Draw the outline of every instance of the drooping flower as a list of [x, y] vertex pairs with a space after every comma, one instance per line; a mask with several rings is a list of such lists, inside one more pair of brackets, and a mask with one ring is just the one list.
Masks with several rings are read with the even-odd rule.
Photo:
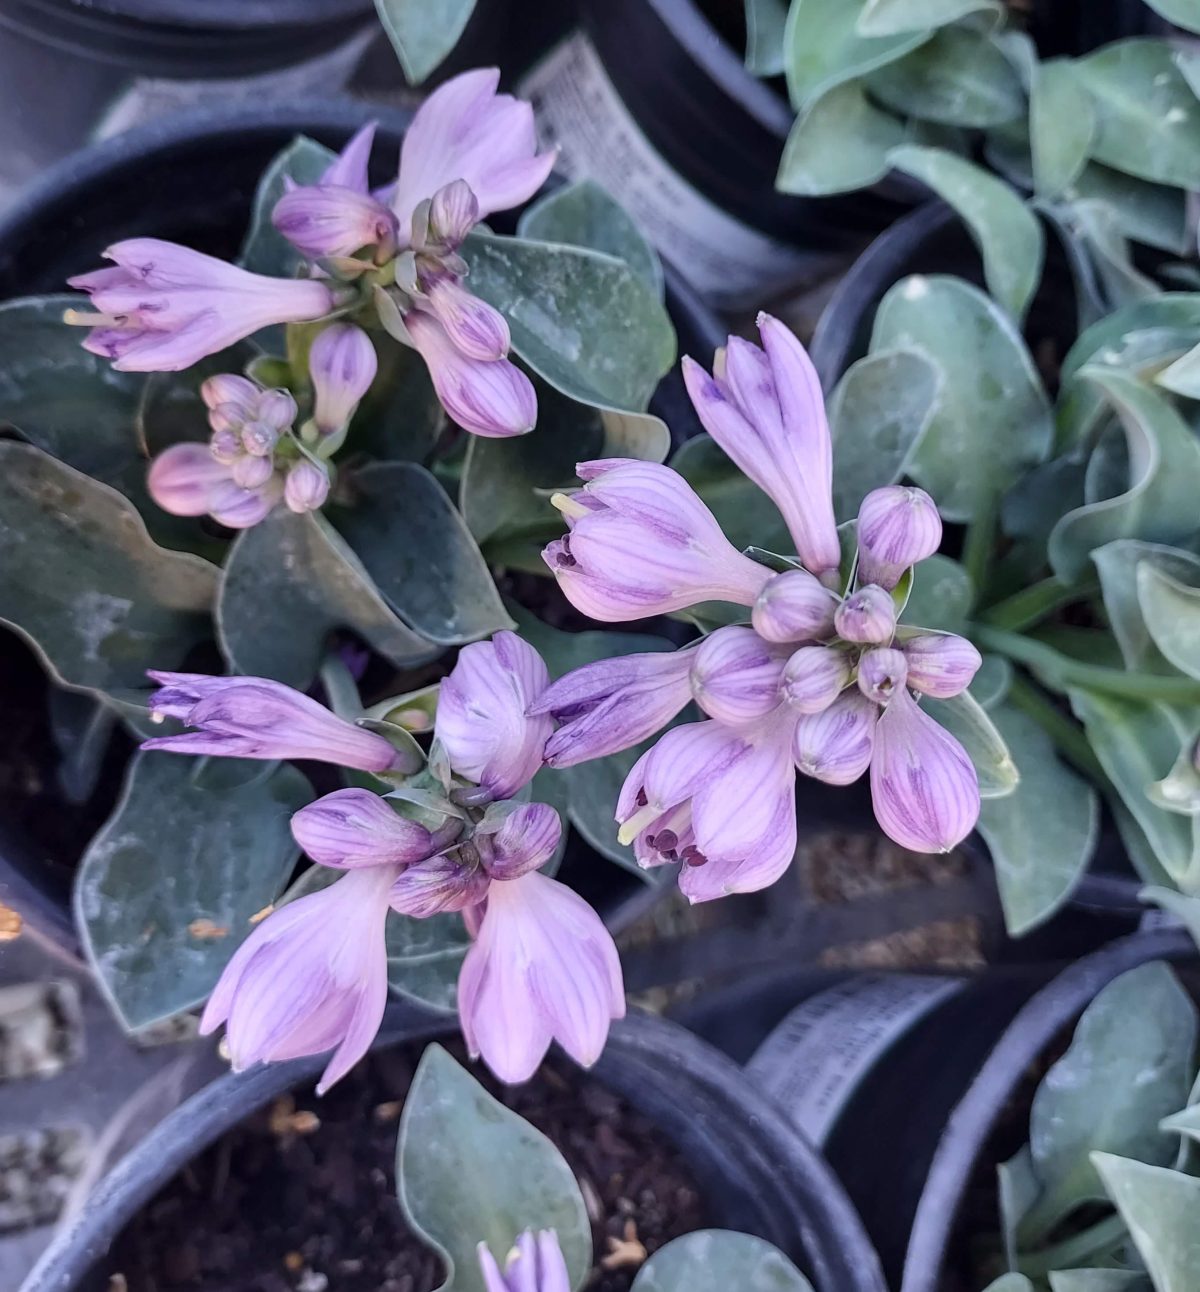
[[528, 712], [550, 682], [547, 668], [535, 649], [510, 631], [500, 631], [489, 641], [464, 646], [450, 675], [441, 683], [436, 718], [436, 732], [446, 751], [454, 771], [486, 788], [495, 799], [508, 799], [524, 786], [542, 765], [543, 750], [554, 726], [550, 716]]
[[487, 1245], [481, 1242], [477, 1249], [486, 1292], [571, 1292], [569, 1272], [554, 1230], [542, 1230], [535, 1236], [532, 1231], [527, 1230], [518, 1237], [515, 1248], [507, 1255], [503, 1273]]
[[347, 788], [329, 793], [298, 810], [291, 818], [291, 829], [296, 842], [313, 861], [325, 866], [344, 869], [373, 865], [404, 865], [427, 858], [435, 849], [433, 836], [424, 825], [399, 815], [382, 796], [365, 789]]
[[400, 754], [384, 737], [345, 721], [302, 693], [270, 679], [150, 671], [149, 676], [161, 685], [148, 700], [152, 716], [159, 720], [168, 716], [198, 730], [144, 741], [141, 748], [205, 756], [225, 756], [266, 760], [309, 759], [370, 772], [381, 772], [399, 765]]
[[389, 891], [396, 869], [387, 865], [351, 869], [331, 886], [282, 906], [255, 928], [223, 971], [201, 1018], [200, 1033], [209, 1034], [224, 1022], [228, 1048], [235, 1072], [259, 1062], [290, 1059], [336, 1049], [316, 1089], [321, 1094], [340, 1079], [367, 1051], [381, 1024], [387, 998], [387, 957], [384, 933]]
[[548, 687], [529, 709], [532, 714], [549, 714], [560, 725], [546, 743], [544, 757], [549, 767], [568, 767], [632, 747], [670, 722], [692, 698], [689, 674], [694, 652], [684, 650], [672, 652], [647, 652], [626, 656], [602, 659], [572, 671]]
[[980, 801], [977, 772], [966, 752], [956, 738], [921, 709], [903, 685], [896, 690], [875, 726], [875, 745], [871, 765], [871, 787], [875, 816], [886, 833], [899, 844], [922, 852], [947, 852], [969, 834], [978, 820]]
[[909, 568], [937, 551], [942, 535], [942, 523], [935, 503], [928, 493], [918, 488], [893, 485], [877, 489], [866, 495], [860, 507], [857, 525], [858, 557], [858, 579], [860, 583], [876, 584], [885, 589], [893, 588]]
[[736, 551], [723, 534], [715, 517], [682, 477], [668, 467], [636, 460], [615, 458], [577, 464], [577, 472], [585, 482], [583, 490], [551, 499], [566, 518], [570, 535], [550, 544], [542, 554], [567, 598], [584, 613], [603, 621], [620, 621], [667, 613], [707, 600], [726, 600], [752, 606], [772, 572]]
[[739, 468], [772, 498], [781, 511], [804, 567], [817, 577], [838, 570], [840, 550], [832, 503], [832, 446], [819, 380], [808, 356], [794, 335], [778, 320], [764, 313], [757, 318], [763, 348], [731, 335], [724, 357], [724, 368], [711, 376], [686, 356], [682, 364], [687, 389], [703, 426]]
[[337, 433], [347, 426], [375, 378], [378, 362], [374, 346], [364, 330], [351, 324], [337, 323], [323, 329], [314, 340], [309, 353], [309, 368], [314, 394], [313, 419], [319, 433], [325, 435]]
[[329, 284], [315, 279], [276, 279], [255, 274], [191, 249], [154, 238], [135, 238], [116, 243], [103, 253], [116, 265], [71, 278], [70, 285], [89, 294], [97, 313], [67, 311], [66, 322], [91, 327], [83, 347], [110, 360], [121, 371], [180, 371], [269, 325], [317, 320], [335, 309], [335, 296]]
[[520, 1083], [532, 1076], [555, 1039], [580, 1064], [588, 1067], [600, 1057], [612, 1020], [624, 1016], [625, 1006], [620, 960], [611, 936], [594, 910], [567, 886], [534, 871], [511, 881], [492, 883], [475, 939], [463, 962], [458, 985], [458, 1005], [463, 1032], [472, 1057], [481, 1057], [503, 1082]]

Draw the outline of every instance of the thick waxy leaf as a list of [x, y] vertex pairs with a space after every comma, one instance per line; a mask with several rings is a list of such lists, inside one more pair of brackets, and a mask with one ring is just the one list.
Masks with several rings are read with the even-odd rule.
[[338, 508], [331, 518], [382, 595], [407, 624], [429, 640], [447, 645], [474, 640], [511, 626], [482, 555], [462, 519], [434, 477], [417, 463], [375, 463], [354, 473], [352, 484], [356, 497], [353, 506]]
[[1152, 1280], [1155, 1292], [1192, 1292], [1200, 1262], [1200, 1228], [1195, 1223], [1200, 1210], [1200, 1180], [1176, 1171], [1105, 1153], [1095, 1155], [1095, 1167], [1125, 1223]]
[[1188, 30], [1200, 32], [1200, 8], [1195, 0], [1145, 0], [1150, 7], [1174, 25]]
[[1131, 540], [1119, 540], [1096, 550], [1092, 558], [1100, 577], [1105, 608], [1126, 667], [1138, 672], [1173, 672], [1173, 666], [1158, 650], [1147, 624], [1141, 600], [1139, 572], [1144, 565], [1167, 578], [1191, 587], [1200, 587], [1200, 558], [1186, 550]]
[[88, 847], [76, 879], [75, 907], [89, 960], [125, 1027], [133, 1031], [197, 1005], [207, 997], [225, 965], [252, 930], [251, 917], [278, 897], [299, 854], [289, 828], [290, 816], [313, 796], [307, 781], [293, 766], [223, 759], [201, 760], [166, 753], [140, 753], [131, 762], [124, 793], [114, 813]]
[[1025, 1275], [1018, 1273], [1007, 1273], [989, 1284], [984, 1292], [1036, 1292], [1033, 1284]]
[[414, 85], [423, 82], [445, 59], [457, 44], [474, 10], [476, 0], [376, 0], [376, 11], [398, 57], [408, 82]]
[[297, 515], [278, 507], [264, 522], [243, 532], [233, 544], [223, 572], [217, 612], [220, 642], [233, 670], [250, 676], [268, 676], [304, 691], [319, 670], [331, 631], [350, 628], [398, 667], [435, 655], [437, 648], [402, 622], [377, 589], [348, 545], [323, 517], [312, 513]]
[[1119, 495], [1086, 504], [1061, 519], [1049, 537], [1048, 554], [1053, 569], [1065, 580], [1077, 580], [1087, 569], [1093, 550], [1115, 539], [1133, 538], [1170, 544], [1186, 538], [1196, 531], [1196, 500], [1200, 493], [1200, 442], [1172, 405], [1151, 387], [1116, 369], [1093, 366], [1082, 371], [1081, 376], [1094, 382], [1119, 414], [1128, 448], [1128, 489]]
[[968, 689], [951, 699], [939, 700], [927, 697], [922, 701], [926, 712], [958, 739], [971, 759], [978, 774], [980, 795], [983, 800], [1002, 799], [1016, 792], [1021, 781], [1021, 771], [1010, 753], [1003, 736], [991, 718]]
[[1072, 184], [1084, 168], [1096, 127], [1095, 112], [1092, 99], [1070, 59], [1054, 59], [1041, 64], [1035, 69], [1030, 96], [1030, 138], [1035, 189], [1040, 196], [1054, 196]]
[[1119, 213], [1105, 202], [1081, 199], [1063, 205], [1058, 212], [1090, 258], [1101, 299], [1106, 308], [1117, 308], [1136, 300], [1151, 298], [1161, 293], [1160, 286], [1135, 266]]
[[1019, 936], [1042, 923], [1064, 904], [1084, 871], [1095, 847], [1099, 825], [1099, 799], [1092, 786], [1057, 759], [1053, 743], [1036, 722], [1011, 706], [1000, 705], [989, 713], [1009, 749], [1020, 773], [1020, 781], [1013, 793], [1003, 798], [983, 801], [978, 827], [991, 852], [1007, 928], [1011, 936]]
[[1051, 1292], [1153, 1292], [1150, 1284], [1142, 1274], [1133, 1271], [1100, 1269], [1079, 1269], [1049, 1273]]
[[1173, 59], [1170, 44], [1165, 40], [1131, 39], [1115, 42], [1077, 61], [1074, 65], [1096, 105], [1097, 129], [1089, 151], [1097, 161], [1144, 179], [1191, 189], [1200, 184], [1200, 103]]
[[332, 150], [301, 134], [275, 157], [259, 180], [251, 221], [239, 258], [239, 263], [251, 272], [278, 277], [292, 277], [303, 261], [299, 252], [272, 225], [271, 216], [275, 206], [286, 190], [285, 180], [290, 179], [298, 185], [315, 184], [336, 157]]
[[784, 69], [792, 105], [799, 111], [835, 85], [851, 80], [901, 57], [930, 37], [931, 29], [884, 37], [866, 36], [859, 33], [858, 24], [867, 0], [792, 0], [784, 38]]
[[936, 554], [915, 567], [912, 586], [902, 616], [904, 625], [960, 633], [964, 632], [974, 596], [970, 578], [961, 565], [947, 557]]
[[910, 462], [908, 473], [937, 499], [942, 514], [947, 520], [965, 521], [992, 505], [1029, 467], [1044, 459], [1053, 439], [1050, 408], [1028, 352], [1012, 320], [980, 290], [957, 278], [915, 276], [900, 281], [888, 292], [876, 315], [870, 352], [912, 347], [936, 358], [944, 379], [935, 413]]
[[887, 173], [889, 166], [888, 152], [903, 142], [906, 130], [901, 122], [872, 103], [859, 80], [851, 80], [833, 86], [803, 109], [790, 131], [781, 161], [775, 187], [788, 194], [819, 195], [850, 191], [870, 185]]
[[593, 249], [623, 261], [660, 297], [663, 289], [663, 273], [658, 255], [627, 211], [599, 184], [586, 179], [562, 187], [538, 200], [523, 213], [517, 226], [520, 237], [547, 243], [556, 243]]
[[908, 461], [935, 412], [941, 381], [941, 371], [925, 352], [901, 349], [876, 352], [851, 365], [831, 397], [828, 412], [834, 448], [833, 491], [835, 516], [840, 520], [853, 519], [865, 494], [901, 479]]
[[1157, 383], [1167, 389], [1191, 399], [1200, 399], [1200, 347], [1195, 347], [1176, 360], [1156, 377]]
[[745, 19], [747, 34], [745, 65], [754, 76], [769, 77], [780, 75], [784, 72], [784, 40], [787, 16], [787, 6], [784, 0], [745, 0]]
[[523, 1230], [555, 1229], [566, 1262], [572, 1287], [579, 1287], [591, 1266], [591, 1233], [586, 1207], [574, 1174], [556, 1147], [534, 1127], [491, 1096], [437, 1044], [426, 1049], [406, 1099], [397, 1148], [396, 1178], [399, 1200], [411, 1227], [444, 1257], [449, 1273], [438, 1292], [487, 1292], [475, 1249], [484, 1242], [501, 1265]]
[[394, 913], [389, 914], [386, 928], [389, 986], [394, 993], [431, 1008], [453, 1013], [456, 1007], [458, 974], [471, 939], [460, 915], [450, 913], [419, 919]]
[[1165, 658], [1178, 669], [1192, 677], [1200, 679], [1200, 588], [1181, 582], [1149, 562], [1142, 562], [1137, 571], [1138, 599], [1149, 635]]
[[[1063, 196], [1072, 201], [1080, 199], [1101, 202], [1112, 211], [1120, 230], [1126, 237], [1179, 256], [1185, 255], [1189, 247], [1186, 214], [1186, 195], [1179, 189], [1138, 179], [1107, 167], [1091, 162], [1071, 184]], [[1182, 298], [1176, 295], [1167, 307], [1171, 308]]]
[[445, 423], [445, 417], [423, 360], [414, 349], [397, 343], [387, 334], [375, 332], [370, 334], [376, 350], [378, 364], [376, 377], [353, 418], [345, 451], [338, 456], [343, 459], [351, 453], [362, 452], [375, 459], [386, 460], [422, 461], [427, 458]]
[[674, 1240], [654, 1254], [642, 1267], [633, 1283], [632, 1292], [729, 1292], [735, 1288], [740, 1292], [812, 1292], [812, 1285], [780, 1250], [759, 1237], [725, 1230], [700, 1230]]
[[979, 249], [984, 263], [985, 277], [991, 294], [1018, 320], [1022, 319], [1040, 279], [1044, 254], [1044, 237], [1041, 224], [1009, 186], [973, 164], [941, 149], [904, 146], [889, 153], [890, 164], [928, 185], [961, 215]]
[[674, 328], [654, 291], [626, 264], [612, 256], [582, 248], [474, 232], [461, 249], [470, 267], [470, 289], [503, 313], [509, 321], [513, 350], [552, 385], [579, 402], [637, 412], [643, 411], [657, 383], [675, 360]]
[[885, 36], [930, 29], [948, 24], [974, 13], [991, 15], [998, 22], [1004, 10], [999, 0], [868, 0], [857, 22], [857, 29], [863, 36]]
[[20, 630], [38, 649], [58, 677], [70, 685], [108, 691], [144, 688], [146, 669], [179, 667], [190, 648], [211, 635], [211, 614], [219, 571], [205, 560], [155, 546], [134, 506], [118, 493], [26, 444], [0, 441], [0, 544], [5, 554], [0, 566], [0, 618]]
[[714, 514], [732, 545], [740, 550], [752, 546], [775, 552], [787, 552], [794, 546], [783, 520], [773, 502], [737, 468], [714, 441], [706, 433], [687, 441], [673, 456], [670, 465], [685, 478]]
[[1017, 73], [1003, 51], [987, 36], [969, 27], [945, 27], [904, 57], [879, 68], [868, 77], [869, 89], [884, 105], [900, 113], [950, 125], [982, 128], [996, 126], [1020, 117], [1025, 109], [1025, 96]]
[[[1164, 872], [1181, 887], [1195, 876], [1199, 852], [1195, 818], [1164, 809], [1150, 800], [1146, 789], [1169, 774], [1180, 751], [1181, 733], [1166, 705], [1139, 702], [1072, 688], [1069, 693], [1072, 708], [1086, 729], [1088, 740], [1125, 807], [1140, 830], [1160, 871], [1142, 876], [1150, 883], [1160, 883]], [[1136, 864], [1140, 859], [1136, 851], [1130, 850]]]
[[1116, 1153], [1159, 1166], [1173, 1161], [1177, 1151], [1176, 1138], [1158, 1128], [1160, 1120], [1185, 1104], [1193, 1079], [1197, 1025], [1196, 1008], [1165, 962], [1151, 962], [1122, 974], [1103, 989], [1081, 1016], [1069, 1049], [1049, 1071], [1034, 1097], [1029, 1128], [1033, 1167], [1043, 1188], [1037, 1202], [1025, 1217], [1020, 1231], [1024, 1245], [1032, 1246], [1078, 1206], [1104, 1197], [1104, 1189], [1091, 1157], [1093, 1153]]

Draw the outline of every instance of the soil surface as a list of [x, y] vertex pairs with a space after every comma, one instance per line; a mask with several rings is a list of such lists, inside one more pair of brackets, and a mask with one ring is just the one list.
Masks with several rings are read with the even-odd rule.
[[[394, 1163], [399, 1117], [420, 1051], [402, 1048], [371, 1057], [321, 1100], [308, 1091], [284, 1098], [248, 1120], [195, 1160], [156, 1197], [116, 1242], [108, 1266], [112, 1288], [124, 1292], [432, 1292], [442, 1280], [441, 1261], [409, 1232], [395, 1195]], [[708, 1224], [708, 1209], [685, 1162], [651, 1124], [618, 1098], [565, 1063], [552, 1061], [525, 1087], [506, 1090], [477, 1067], [473, 1070], [504, 1102], [548, 1135], [561, 1149], [578, 1178], [592, 1221], [596, 1265], [587, 1286], [590, 1292], [627, 1292], [645, 1257], [670, 1240]]]

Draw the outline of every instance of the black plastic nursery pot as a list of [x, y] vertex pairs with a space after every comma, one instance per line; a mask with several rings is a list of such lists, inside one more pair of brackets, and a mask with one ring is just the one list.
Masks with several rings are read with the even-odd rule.
[[[708, 1199], [711, 1225], [757, 1234], [781, 1248], [810, 1275], [818, 1292], [886, 1292], [882, 1272], [859, 1220], [828, 1167], [773, 1104], [748, 1087], [738, 1067], [678, 1027], [640, 1014], [614, 1026], [606, 1051], [591, 1075], [652, 1123], [680, 1154]], [[62, 1232], [24, 1284], [20, 1292], [102, 1292], [106, 1287], [106, 1253], [127, 1225], [161, 1187], [225, 1133], [287, 1091], [308, 1089], [323, 1062], [304, 1060], [221, 1078], [176, 1110], [99, 1184], [84, 1211]], [[446, 1023], [404, 1007], [393, 1006], [375, 1048], [378, 1054], [397, 1046], [452, 1039], [454, 1033]]]
[[[364, 121], [378, 118], [381, 128], [375, 158], [382, 169], [375, 181], [386, 183], [410, 114], [339, 99], [260, 108], [254, 111], [207, 111], [173, 117], [126, 133], [70, 157], [50, 170], [0, 219], [0, 300], [64, 290], [67, 277], [99, 265], [102, 249], [127, 236], [153, 236], [183, 243], [221, 257], [235, 258], [248, 223], [258, 178], [271, 159], [299, 133], [339, 148]], [[76, 858], [40, 852], [10, 819], [0, 823], [0, 901], [17, 909], [28, 924], [73, 956], [79, 949], [69, 907], [70, 878]], [[588, 867], [595, 856], [577, 839], [578, 865], [589, 899], [596, 901], [614, 930], [627, 926], [660, 892], [611, 863]], [[708, 361], [725, 336], [715, 316], [676, 273], [667, 268], [666, 301], [678, 334], [680, 351]], [[676, 365], [659, 386], [650, 408], [667, 422], [678, 441], [700, 432]], [[45, 692], [46, 681], [23, 645], [0, 628], [0, 659], [27, 706], [29, 686]], [[119, 785], [119, 771], [106, 802], [113, 802]], [[4, 774], [0, 769], [0, 803], [4, 792]], [[97, 829], [106, 812], [91, 823]], [[599, 882], [588, 871], [602, 872]]]
[[836, 197], [801, 198], [779, 193], [773, 184], [793, 115], [783, 95], [745, 70], [741, 54], [705, 16], [716, 7], [691, 0], [579, 0], [579, 29], [547, 56], [521, 84], [534, 103], [543, 134], [563, 147], [563, 168], [570, 174], [588, 175], [616, 192], [658, 247], [708, 300], [726, 308], [754, 308], [785, 290], [824, 280], [913, 201], [908, 183]]
[[336, 90], [352, 73], [364, 46], [358, 38], [374, 10], [367, 0], [70, 0], [6, 0], [0, 8], [0, 108], [5, 124], [5, 150], [0, 162], [0, 184], [14, 186], [32, 179], [48, 164], [83, 144], [96, 130], [111, 132], [172, 110], [234, 100], [250, 102]]

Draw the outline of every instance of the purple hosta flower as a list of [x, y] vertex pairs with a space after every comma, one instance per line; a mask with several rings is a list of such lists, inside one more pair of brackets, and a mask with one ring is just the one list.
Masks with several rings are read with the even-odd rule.
[[903, 648], [907, 669], [907, 686], [935, 698], [946, 699], [958, 695], [969, 685], [982, 663], [982, 658], [977, 649], [967, 640], [957, 635], [945, 633], [924, 633], [904, 640]]
[[760, 720], [781, 704], [781, 681], [786, 657], [760, 638], [752, 628], [731, 626], [719, 629], [706, 637], [695, 652], [690, 677], [693, 695], [702, 710], [711, 717], [727, 725], [738, 726]]
[[765, 584], [751, 612], [754, 630], [767, 641], [779, 643], [819, 642], [833, 636], [835, 616], [839, 603], [836, 595], [805, 570], [797, 569], [777, 574]]
[[795, 774], [791, 753], [792, 718], [782, 709], [747, 727], [731, 728], [712, 720], [679, 726], [667, 732], [635, 765], [623, 785], [616, 812], [621, 842], [632, 843], [640, 865], [649, 866], [677, 860], [683, 863], [679, 887], [691, 901], [711, 900], [734, 892], [752, 892], [774, 883], [790, 863], [796, 847]]
[[[276, 203], [271, 218], [275, 228], [303, 254], [313, 259], [351, 257], [363, 250], [371, 250], [371, 262], [380, 266], [395, 256], [398, 244], [398, 221], [393, 211], [364, 188], [357, 188], [357, 176], [350, 185], [336, 182], [341, 173], [341, 157], [316, 185], [292, 186]], [[346, 150], [361, 148], [361, 130]]]
[[515, 1248], [506, 1256], [503, 1273], [486, 1243], [480, 1243], [477, 1249], [486, 1292], [571, 1292], [571, 1284], [565, 1260], [555, 1232], [551, 1230], [540, 1231], [536, 1236], [529, 1229], [518, 1237]]
[[297, 514], [319, 510], [328, 497], [330, 486], [329, 472], [325, 466], [307, 458], [302, 458], [289, 468], [284, 482], [283, 497], [287, 508]]
[[891, 594], [877, 585], [866, 584], [847, 596], [838, 607], [835, 616], [836, 631], [843, 640], [858, 644], [885, 644], [891, 642], [896, 626], [896, 608]]
[[632, 747], [670, 722], [692, 698], [689, 674], [694, 652], [687, 649], [673, 652], [642, 653], [599, 660], [568, 673], [545, 690], [529, 711], [534, 714], [548, 714], [560, 724], [545, 746], [544, 761], [552, 767], [568, 767]]
[[905, 689], [907, 674], [907, 663], [902, 651], [891, 648], [876, 648], [864, 653], [858, 664], [858, 686], [865, 697], [880, 705], [887, 705], [895, 694]]
[[542, 752], [553, 729], [552, 719], [545, 713], [528, 713], [549, 683], [548, 670], [536, 650], [510, 631], [501, 631], [489, 641], [464, 646], [451, 674], [441, 682], [436, 717], [436, 734], [445, 749], [454, 772], [482, 786], [497, 800], [510, 798], [532, 778], [542, 764]]
[[224, 1022], [233, 1069], [238, 1072], [258, 1062], [292, 1059], [337, 1048], [317, 1088], [320, 1094], [334, 1084], [366, 1053], [380, 1026], [387, 999], [387, 959], [384, 930], [394, 866], [373, 866], [351, 870], [329, 887], [284, 905], [256, 927], [234, 955], [218, 981], [201, 1019], [200, 1032], [208, 1035]]
[[793, 758], [800, 771], [828, 784], [847, 785], [855, 781], [867, 770], [872, 758], [879, 707], [855, 688], [847, 688], [822, 712], [802, 715], [796, 724], [793, 735]]
[[391, 888], [389, 898], [391, 907], [398, 912], [416, 918], [427, 918], [437, 914], [462, 911], [476, 906], [487, 897], [491, 880], [481, 865], [472, 845], [468, 844], [408, 866], [396, 878]]
[[551, 499], [567, 520], [569, 535], [550, 544], [542, 554], [567, 598], [585, 614], [603, 621], [620, 621], [668, 613], [707, 600], [722, 600], [752, 606], [772, 572], [736, 551], [723, 534], [716, 519], [680, 474], [662, 465], [616, 458], [577, 464], [577, 472], [586, 483], [582, 490]]
[[782, 696], [795, 713], [804, 714], [819, 713], [834, 701], [851, 679], [852, 671], [851, 659], [844, 651], [825, 646], [804, 646], [793, 653], [784, 666], [781, 685]]
[[322, 330], [312, 343], [309, 356], [309, 370], [314, 392], [313, 420], [320, 435], [331, 435], [341, 431], [348, 425], [362, 399], [370, 388], [377, 371], [377, 355], [371, 340], [361, 328], [348, 323], [336, 323]]
[[578, 1062], [589, 1067], [602, 1053], [611, 1021], [624, 1016], [625, 1003], [620, 961], [611, 936], [594, 910], [568, 887], [534, 871], [508, 882], [492, 883], [474, 941], [463, 962], [458, 985], [458, 1005], [463, 1032], [472, 1057], [481, 1057], [503, 1082], [518, 1083], [532, 1077], [554, 1039]]
[[968, 835], [976, 823], [981, 805], [976, 771], [962, 744], [921, 709], [905, 687], [898, 687], [875, 727], [875, 745], [871, 765], [871, 788], [875, 815], [884, 832], [901, 845], [920, 852], [947, 852]]
[[252, 273], [182, 246], [151, 238], [135, 238], [116, 243], [103, 254], [116, 265], [71, 278], [70, 285], [88, 293], [98, 313], [67, 311], [66, 322], [91, 327], [84, 348], [110, 359], [120, 371], [180, 371], [269, 325], [317, 320], [335, 309], [335, 297], [329, 283], [311, 279], [275, 279]]
[[492, 879], [509, 882], [545, 865], [557, 850], [562, 832], [562, 823], [556, 811], [548, 805], [540, 803], [516, 805], [494, 824], [485, 819], [477, 829], [474, 842], [479, 851], [483, 868]]
[[872, 583], [887, 589], [894, 588], [909, 568], [937, 551], [942, 535], [942, 523], [935, 503], [928, 493], [918, 488], [893, 485], [874, 490], [865, 497], [860, 507], [857, 525], [858, 583]]
[[840, 549], [832, 503], [832, 446], [819, 379], [802, 345], [782, 323], [765, 313], [758, 316], [762, 348], [731, 335], [722, 366], [711, 376], [688, 357], [683, 362], [685, 383], [702, 424], [735, 463], [776, 502], [787, 524], [802, 564], [816, 576], [834, 573], [840, 564]]
[[450, 417], [469, 432], [486, 437], [505, 437], [522, 434], [532, 429], [537, 419], [536, 395], [529, 378], [507, 359], [481, 360], [470, 356], [457, 346], [441, 322], [431, 314], [415, 311], [404, 319], [413, 344], [426, 363], [440, 402]]
[[399, 815], [384, 797], [365, 789], [345, 788], [325, 795], [297, 811], [291, 818], [291, 829], [296, 842], [312, 860], [324, 866], [345, 869], [375, 865], [406, 865], [429, 857], [435, 850], [434, 837], [424, 825]]
[[149, 492], [157, 504], [171, 514], [179, 516], [201, 516], [209, 513], [214, 490], [231, 482], [230, 467], [215, 458], [207, 445], [190, 442], [174, 445], [158, 455], [150, 466], [147, 479]]
[[268, 679], [151, 671], [148, 675], [161, 685], [149, 698], [149, 708], [155, 721], [170, 717], [199, 730], [144, 741], [142, 748], [207, 756], [225, 756], [266, 760], [309, 759], [364, 771], [382, 772], [397, 766], [398, 752], [385, 738], [339, 718], [317, 702], [287, 686]]

